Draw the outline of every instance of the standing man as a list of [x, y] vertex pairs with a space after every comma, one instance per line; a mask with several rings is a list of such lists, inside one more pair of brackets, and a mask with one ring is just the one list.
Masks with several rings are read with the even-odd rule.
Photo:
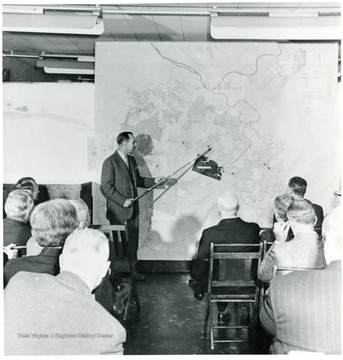
[[[166, 179], [162, 177], [152, 178], [141, 177], [138, 168], [135, 158], [131, 156], [134, 152], [136, 148], [136, 142], [132, 132], [123, 132], [118, 135], [117, 139], [118, 149], [109, 157], [103, 163], [101, 178], [101, 190], [107, 200], [107, 217], [111, 224], [127, 224], [128, 240], [127, 238], [128, 252], [128, 256], [132, 262], [132, 266], [135, 268], [137, 261], [137, 256], [139, 233], [139, 210], [138, 201], [132, 201], [137, 195], [137, 187], [148, 188], [158, 183], [162, 183]], [[135, 270], [135, 276], [137, 280], [145, 280], [144, 276]]]

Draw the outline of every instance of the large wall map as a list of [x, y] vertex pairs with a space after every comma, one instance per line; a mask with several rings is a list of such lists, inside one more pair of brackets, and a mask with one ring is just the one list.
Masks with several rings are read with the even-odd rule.
[[[119, 131], [130, 130], [136, 135], [138, 149], [135, 155], [142, 175], [147, 176], [168, 175], [212, 146], [207, 156], [224, 169], [221, 181], [192, 172], [190, 166], [174, 176], [179, 179], [176, 185], [157, 190], [141, 199], [140, 240], [139, 257], [143, 259], [182, 260], [193, 258], [202, 229], [219, 222], [216, 210], [216, 197], [229, 189], [236, 192], [240, 200], [240, 215], [244, 220], [257, 222], [261, 226], [271, 225], [273, 198], [286, 191], [287, 180], [294, 175], [303, 176], [309, 183], [308, 198], [330, 210], [329, 198], [337, 186], [339, 179], [339, 128], [336, 110], [337, 104], [337, 44], [313, 44], [255, 43], [96, 43], [95, 137], [89, 139], [89, 170], [95, 170], [100, 175], [102, 161], [116, 149], [115, 138]], [[323, 197], [323, 187], [328, 193]]]

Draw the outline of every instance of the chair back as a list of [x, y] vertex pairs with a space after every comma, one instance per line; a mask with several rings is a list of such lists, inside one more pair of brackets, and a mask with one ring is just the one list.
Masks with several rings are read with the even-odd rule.
[[[257, 270], [261, 257], [261, 244], [219, 244], [211, 243], [210, 247], [209, 270], [209, 280], [208, 287], [209, 291], [214, 287], [251, 287], [256, 285], [257, 277]], [[245, 249], [244, 248], [248, 249], [244, 252], [241, 251]], [[239, 247], [239, 252], [236, 251]]]
[[316, 270], [318, 270], [318, 268], [314, 268], [298, 267], [279, 267], [276, 265], [274, 265], [273, 272], [273, 277], [278, 276], [286, 275], [292, 272], [297, 271]]

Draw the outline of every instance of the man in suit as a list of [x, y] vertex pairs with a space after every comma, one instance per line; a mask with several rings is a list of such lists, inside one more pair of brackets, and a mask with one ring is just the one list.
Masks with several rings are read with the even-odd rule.
[[100, 283], [102, 278], [107, 272], [110, 264], [108, 260], [109, 252], [108, 241], [104, 234], [97, 230], [85, 229], [74, 231], [66, 240], [60, 260], [61, 273], [55, 277], [48, 274], [38, 274], [27, 272], [22, 272], [15, 275], [5, 290], [4, 303], [4, 314], [5, 336], [4, 347], [6, 355], [78, 355], [123, 354], [123, 343], [126, 339], [126, 332], [120, 323], [113, 317], [98, 303], [94, 299], [91, 293]]
[[[139, 172], [136, 160], [132, 155], [136, 148], [136, 142], [132, 132], [123, 132], [118, 135], [117, 139], [118, 149], [109, 157], [104, 162], [102, 167], [101, 182], [101, 190], [107, 200], [107, 217], [111, 224], [127, 224], [128, 240], [127, 238], [128, 251], [128, 255], [132, 262], [132, 266], [135, 268], [137, 261], [137, 256], [139, 233], [139, 210], [138, 201], [132, 201], [137, 195], [137, 187], [149, 188], [158, 183], [163, 183], [164, 177], [150, 178], [142, 177]], [[135, 276], [137, 280], [144, 280], [144, 276], [135, 271]], [[110, 244], [110, 260], [115, 252]]]
[[[295, 200], [300, 200], [304, 199], [304, 196], [306, 192], [307, 187], [307, 183], [305, 179], [295, 176], [297, 177], [292, 177], [289, 181], [288, 186], [289, 190], [289, 194], [294, 197]], [[317, 220], [314, 226], [316, 232], [320, 235], [321, 235], [321, 229], [324, 216], [323, 212], [323, 208], [321, 206], [312, 203], [312, 205], [314, 209]]]
[[[41, 252], [37, 255], [23, 257], [10, 260], [7, 263], [4, 270], [5, 286], [15, 274], [20, 271], [26, 271], [40, 273], [57, 274], [59, 270], [58, 265], [58, 258], [61, 252], [62, 247], [68, 235], [77, 228], [78, 224], [77, 215], [74, 206], [70, 204], [68, 200], [64, 199], [56, 199], [39, 204], [32, 212], [30, 218], [32, 229], [32, 237], [42, 248]], [[27, 191], [25, 190], [16, 190], [19, 191]]]
[[[284, 267], [323, 268], [326, 266], [324, 257], [323, 242], [320, 236], [314, 230], [314, 226], [316, 219], [314, 210], [310, 201], [306, 200], [295, 200], [289, 207], [287, 211], [288, 222], [278, 222], [274, 224], [274, 233], [276, 240], [270, 248], [261, 263], [258, 270], [258, 276], [261, 281], [268, 282], [272, 279], [275, 267], [279, 266]], [[291, 241], [286, 242], [288, 232], [291, 227], [295, 237]]]
[[341, 220], [342, 216], [341, 207], [337, 207], [325, 217], [323, 224], [324, 250], [327, 267], [321, 270], [295, 271], [290, 274], [276, 277], [272, 280], [260, 313], [261, 324], [273, 338], [270, 353], [275, 354], [286, 354], [293, 351], [321, 352], [327, 354], [341, 354], [341, 293], [342, 225]]
[[[259, 235], [260, 227], [255, 223], [249, 223], [244, 221], [236, 215], [239, 209], [239, 204], [237, 196], [233, 192], [228, 192], [218, 197], [217, 202], [218, 212], [222, 219], [218, 224], [204, 230], [200, 239], [197, 257], [191, 269], [191, 278], [188, 284], [194, 292], [194, 296], [200, 301], [207, 290], [208, 276], [208, 262], [211, 242], [219, 244], [235, 244], [239, 243], [246, 244], [257, 244], [259, 241]], [[227, 311], [227, 303], [218, 303], [218, 324], [226, 324], [230, 321], [231, 316]], [[235, 251], [241, 251], [237, 247]]]

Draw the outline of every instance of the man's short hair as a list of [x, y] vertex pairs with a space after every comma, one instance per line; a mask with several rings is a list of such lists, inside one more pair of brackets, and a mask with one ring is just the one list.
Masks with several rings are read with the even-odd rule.
[[287, 216], [289, 220], [292, 220], [298, 223], [305, 224], [314, 224], [316, 219], [316, 217], [314, 209], [311, 202], [310, 201], [305, 199], [300, 199], [302, 200], [294, 200], [292, 204], [289, 207], [287, 212]]
[[274, 201], [274, 210], [283, 221], [287, 221], [288, 219], [287, 215], [287, 211], [289, 207], [293, 202], [294, 200], [293, 196], [292, 196], [288, 194], [284, 194], [284, 195], [277, 196]]
[[24, 177], [20, 179], [19, 179], [15, 185], [15, 189], [27, 189], [31, 191], [32, 193], [38, 186], [38, 185], [34, 179], [30, 177]]
[[134, 136], [132, 132], [123, 132], [121, 133], [117, 136], [117, 144], [119, 145], [123, 143], [125, 141], [131, 140], [130, 139], [130, 135]]
[[226, 192], [218, 197], [217, 201], [218, 209], [219, 209], [221, 213], [236, 213], [239, 209], [239, 202], [237, 197], [235, 193], [231, 192]]
[[292, 177], [289, 181], [288, 185], [289, 187], [294, 193], [295, 194], [303, 197], [306, 191], [307, 187], [307, 183], [305, 179], [295, 176], [297, 177]]
[[83, 228], [88, 227], [90, 224], [90, 220], [91, 222], [90, 216], [89, 209], [86, 203], [80, 198], [78, 199], [68, 199], [69, 202], [75, 207], [79, 224]]
[[8, 218], [26, 223], [27, 223], [31, 212], [34, 206], [34, 202], [32, 194], [29, 190], [23, 189], [17, 189], [10, 192], [6, 200], [5, 205], [5, 211]]
[[64, 267], [76, 267], [82, 270], [94, 266], [100, 265], [108, 261], [109, 255], [109, 249], [108, 240], [104, 234], [101, 231], [93, 229], [82, 229], [80, 230], [76, 230], [68, 236], [65, 242], [62, 253]]
[[55, 199], [40, 204], [35, 208], [31, 214], [30, 219], [32, 230], [32, 235], [39, 245], [43, 247], [59, 247], [63, 245], [67, 237], [78, 225], [76, 210], [72, 204], [71, 205], [67, 199]]

